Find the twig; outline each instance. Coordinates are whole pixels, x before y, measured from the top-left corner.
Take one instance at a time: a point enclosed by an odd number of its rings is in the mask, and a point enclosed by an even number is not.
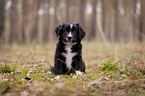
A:
[[[44,74],[42,74],[42,77],[47,80],[50,81],[51,81],[51,79],[44,76]]]
[[[3,94],[7,92],[10,88],[10,86],[6,87],[3,91],[2,89],[1,94]]]
[[[69,65],[67,63],[63,61],[58,58],[56,59],[60,61],[62,61],[60,62],[67,64],[65,65]],[[72,68],[75,72],[76,70],[70,66],[68,67]]]

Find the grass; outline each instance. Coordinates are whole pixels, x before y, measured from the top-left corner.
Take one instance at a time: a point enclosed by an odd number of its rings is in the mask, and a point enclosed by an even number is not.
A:
[[[86,74],[78,75],[74,74],[66,75],[55,75],[51,74],[50,69],[53,64],[54,54],[55,50],[56,42],[45,44],[40,44],[20,45],[22,44],[7,45],[1,44],[0,47],[0,94],[5,96],[10,95],[25,95],[29,96],[34,95],[50,95],[54,96],[59,95],[79,95],[83,96],[94,95],[138,95],[143,96],[145,93],[145,43],[127,43],[129,44],[121,43],[116,44],[114,43],[108,43],[105,45],[94,41],[90,42],[83,41],[83,58],[86,64]]]

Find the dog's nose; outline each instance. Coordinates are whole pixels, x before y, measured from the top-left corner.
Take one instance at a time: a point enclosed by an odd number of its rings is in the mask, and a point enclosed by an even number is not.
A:
[[[68,37],[68,40],[71,40],[72,38],[73,37]]]

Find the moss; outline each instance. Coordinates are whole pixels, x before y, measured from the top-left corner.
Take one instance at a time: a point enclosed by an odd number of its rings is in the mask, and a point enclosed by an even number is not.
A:
[[[118,63],[109,61],[105,61],[101,64],[100,68],[101,70],[108,71],[115,71],[119,69]]]

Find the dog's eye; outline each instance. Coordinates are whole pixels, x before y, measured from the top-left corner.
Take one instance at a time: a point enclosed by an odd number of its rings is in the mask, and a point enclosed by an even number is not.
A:
[[[69,31],[65,30],[64,33],[67,34],[68,32]]]
[[[73,34],[77,34],[77,32],[75,31],[73,31]]]

